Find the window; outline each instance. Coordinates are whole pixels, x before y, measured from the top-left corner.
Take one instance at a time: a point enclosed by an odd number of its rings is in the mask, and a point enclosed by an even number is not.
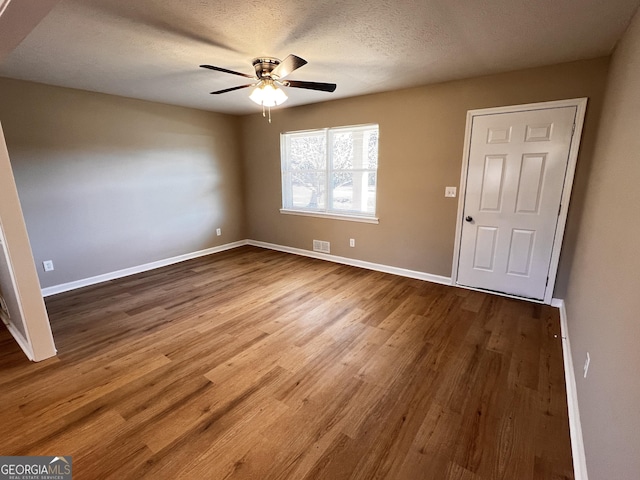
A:
[[[351,218],[366,221],[375,221],[378,154],[378,125],[364,125],[366,126],[343,127],[285,133],[281,135],[283,213],[311,214],[339,218]]]

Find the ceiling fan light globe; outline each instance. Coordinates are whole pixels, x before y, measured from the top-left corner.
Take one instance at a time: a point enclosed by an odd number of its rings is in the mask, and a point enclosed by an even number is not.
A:
[[[264,98],[262,86],[257,86],[250,95],[249,98],[255,103],[259,105],[263,105],[263,98]]]
[[[276,106],[275,96],[277,91],[271,83],[268,83],[262,87],[262,95],[263,95],[262,99],[263,105],[267,107],[271,107]]]
[[[249,98],[256,104],[266,107],[273,107],[281,104],[287,100],[288,98],[284,91],[270,83],[263,83],[254,89]]]
[[[285,102],[288,98],[288,97],[285,92],[281,89],[280,88],[276,88],[275,90],[274,99],[276,105],[279,105]]]

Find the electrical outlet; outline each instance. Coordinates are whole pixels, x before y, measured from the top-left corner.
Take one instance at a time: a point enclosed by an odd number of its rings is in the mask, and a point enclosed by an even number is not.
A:
[[[445,197],[449,197],[453,198],[456,197],[457,192],[457,188],[454,186],[447,186],[445,189]]]
[[[588,351],[586,354],[586,357],[583,369],[584,371],[584,378],[587,378],[588,371],[590,363],[590,355]]]
[[[351,247],[355,247],[355,239],[351,238],[349,241],[349,246]]]
[[[54,270],[53,260],[47,260],[47,261],[43,261],[43,267],[45,272],[49,272]]]
[[[216,234],[217,236],[221,236],[221,228],[217,228],[216,230]]]

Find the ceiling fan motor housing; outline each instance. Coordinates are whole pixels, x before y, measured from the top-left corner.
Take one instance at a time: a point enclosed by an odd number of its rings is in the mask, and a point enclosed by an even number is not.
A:
[[[268,78],[272,78],[271,72],[282,62],[279,59],[270,57],[260,57],[254,59],[252,63],[255,69],[256,75],[258,79]]]

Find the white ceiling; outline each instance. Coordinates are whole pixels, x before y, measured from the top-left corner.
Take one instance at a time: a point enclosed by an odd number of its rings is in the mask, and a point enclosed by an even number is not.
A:
[[[292,52],[310,63],[290,75],[290,79],[338,83],[335,94],[288,88],[289,100],[284,107],[523,68],[608,55],[624,31],[640,0],[229,0],[61,0],[0,65],[0,76],[51,84],[221,112],[241,114],[260,110],[248,98],[249,88],[217,96],[207,92],[248,83],[243,77],[202,69],[197,66],[206,63],[252,74],[251,60],[258,56],[285,57]]]

